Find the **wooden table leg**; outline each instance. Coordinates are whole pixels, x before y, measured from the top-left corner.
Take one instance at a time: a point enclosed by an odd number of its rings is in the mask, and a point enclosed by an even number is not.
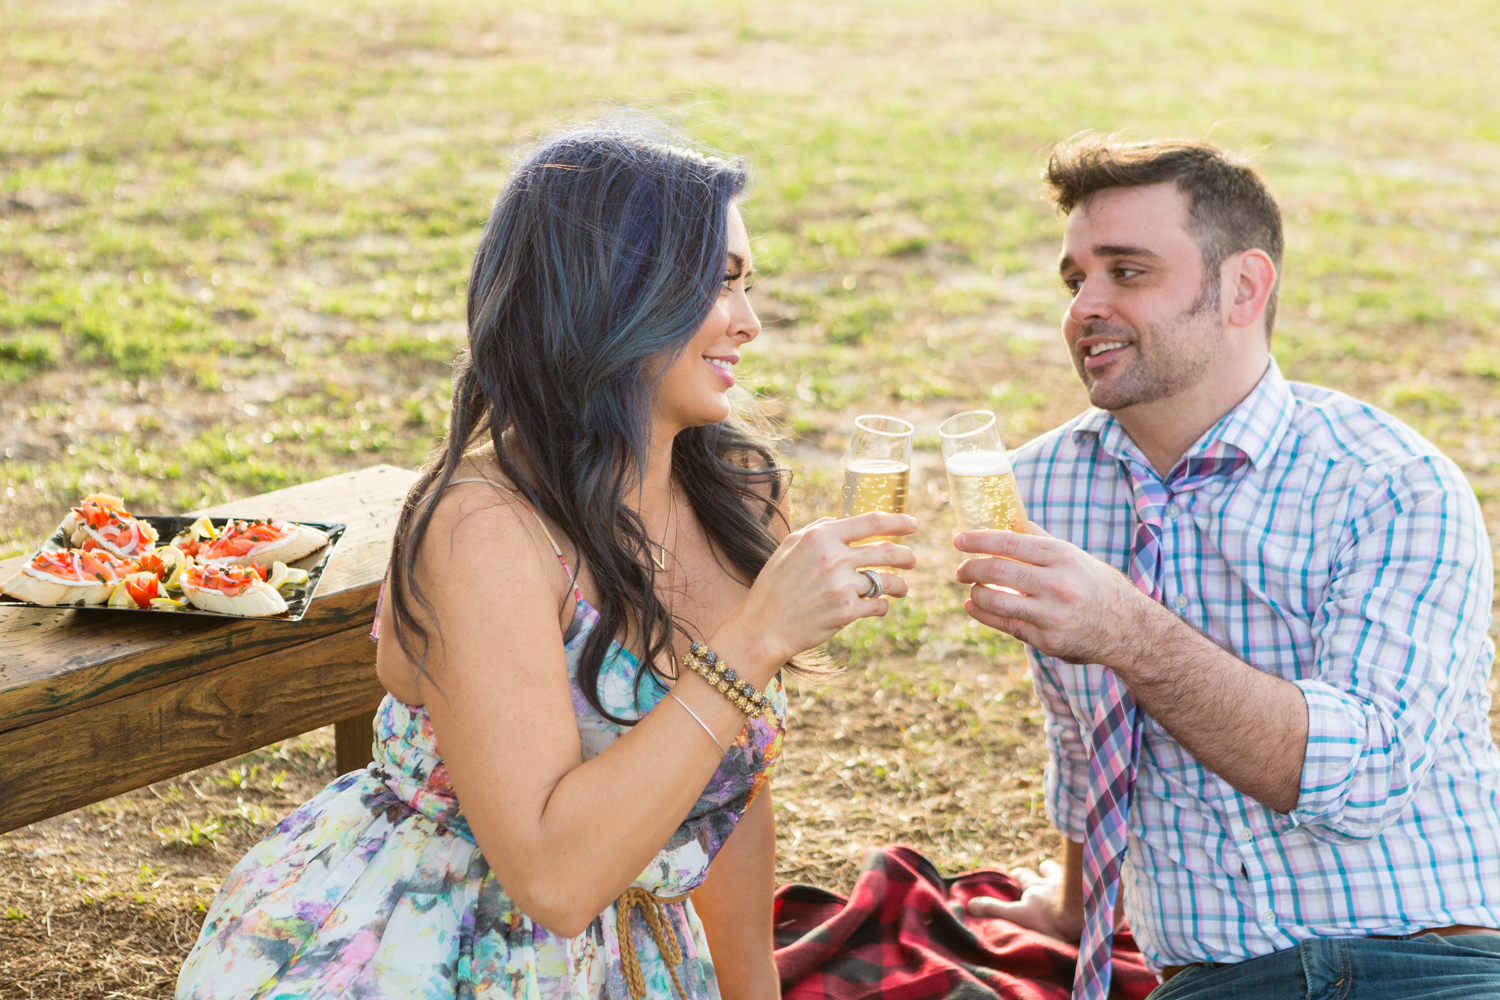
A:
[[[341,775],[363,767],[373,762],[374,712],[339,721],[335,725],[336,759],[337,773]]]

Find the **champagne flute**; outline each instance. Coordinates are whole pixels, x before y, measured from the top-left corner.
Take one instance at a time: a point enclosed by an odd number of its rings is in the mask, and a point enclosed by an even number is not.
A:
[[[960,530],[1002,529],[1026,533],[1028,520],[1009,457],[999,435],[995,414],[985,410],[972,410],[950,417],[939,426],[939,434],[950,490],[950,495]]]
[[[875,511],[907,513],[913,425],[899,418],[877,415],[860,415],[855,422],[856,431],[850,440],[845,459],[845,474],[840,511],[842,518]],[[856,544],[872,544],[883,541],[902,542],[896,536],[875,536]]]

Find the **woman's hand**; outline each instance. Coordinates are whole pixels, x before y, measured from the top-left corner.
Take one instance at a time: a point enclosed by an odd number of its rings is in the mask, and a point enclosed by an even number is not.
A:
[[[787,536],[759,574],[748,595],[714,635],[728,632],[742,648],[747,645],[761,653],[751,661],[768,669],[763,677],[750,676],[758,687],[794,655],[822,644],[855,619],[886,615],[890,599],[907,596],[906,581],[894,573],[881,573],[885,596],[871,600],[861,596],[870,590],[869,579],[859,567],[913,569],[916,560],[910,548],[893,542],[853,545],[873,536],[910,536],[918,523],[909,515],[874,512],[841,519],[823,518]],[[707,645],[715,649],[714,638]]]

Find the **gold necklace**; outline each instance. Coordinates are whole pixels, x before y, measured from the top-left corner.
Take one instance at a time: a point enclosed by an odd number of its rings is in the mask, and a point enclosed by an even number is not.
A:
[[[651,554],[648,547],[648,556],[659,571],[665,571],[667,551],[665,545],[659,545],[660,553],[660,558]],[[668,534],[675,521],[676,502],[675,497],[675,486],[669,492],[669,517],[666,531],[664,535]]]

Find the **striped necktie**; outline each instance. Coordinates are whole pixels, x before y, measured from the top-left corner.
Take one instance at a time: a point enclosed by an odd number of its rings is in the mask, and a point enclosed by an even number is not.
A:
[[[1113,671],[1105,668],[1093,721],[1082,876],[1085,916],[1073,991],[1074,1000],[1103,1000],[1108,995],[1112,972],[1111,958],[1114,916],[1121,867],[1128,845],[1129,802],[1137,771],[1141,732],[1135,700]],[[1249,461],[1243,451],[1218,441],[1201,454],[1180,462],[1164,483],[1148,464],[1128,455],[1122,462],[1134,485],[1137,523],[1128,571],[1131,582],[1156,601],[1164,602],[1162,539],[1164,526],[1175,497],[1194,490],[1213,478],[1231,476]]]

